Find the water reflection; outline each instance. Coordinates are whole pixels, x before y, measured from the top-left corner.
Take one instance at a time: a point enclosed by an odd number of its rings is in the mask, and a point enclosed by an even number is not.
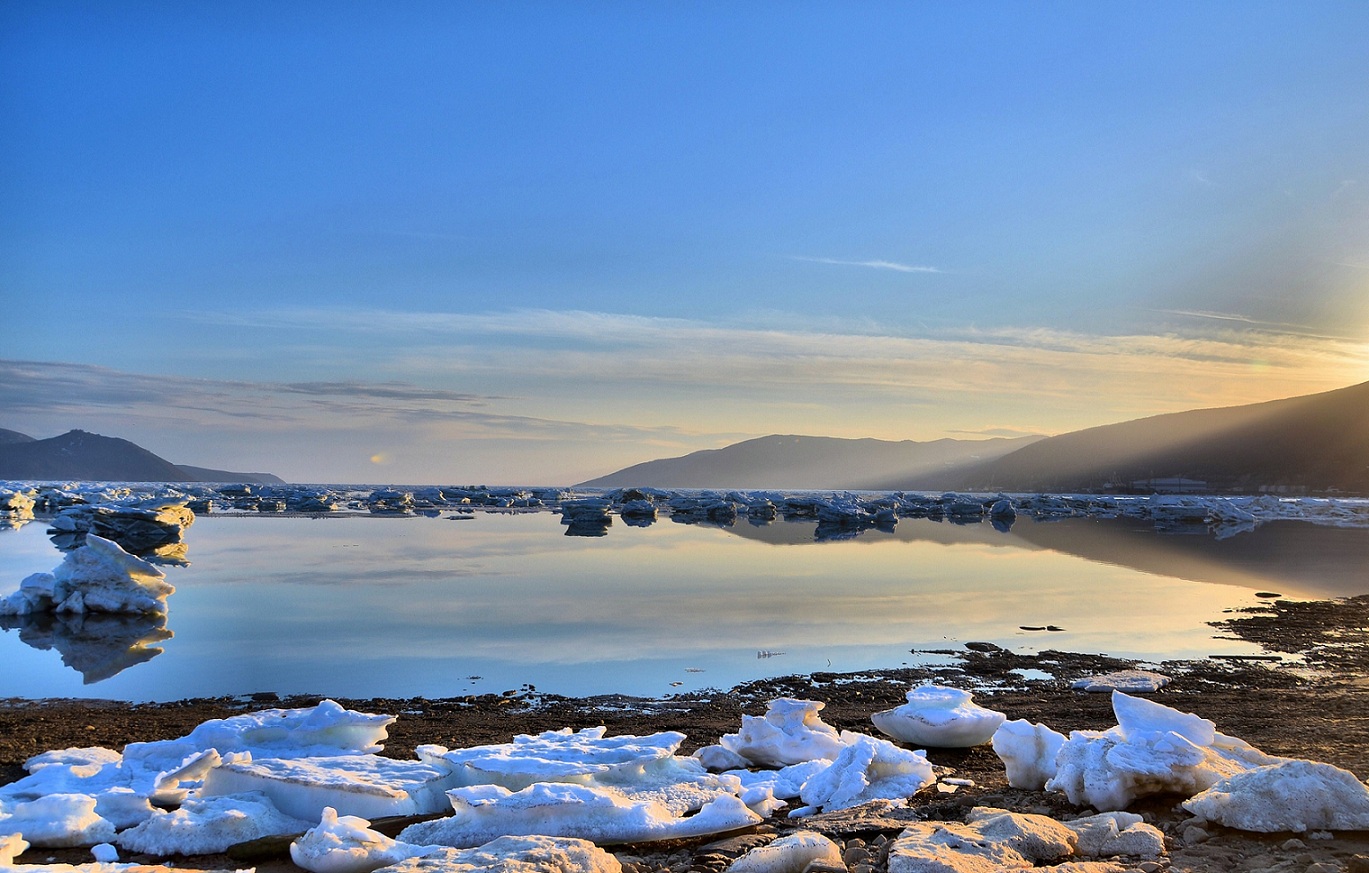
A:
[[[84,685],[90,685],[108,679],[131,667],[149,661],[164,652],[157,644],[170,640],[175,635],[166,626],[166,616],[155,615],[64,614],[40,613],[21,616],[0,616],[0,627],[7,631],[18,630],[18,640],[38,651],[57,650],[63,664],[81,674]]]

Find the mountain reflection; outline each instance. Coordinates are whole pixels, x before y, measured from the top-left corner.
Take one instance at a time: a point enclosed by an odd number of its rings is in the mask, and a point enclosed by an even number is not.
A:
[[[156,615],[73,614],[39,613],[19,616],[0,616],[0,627],[6,631],[17,630],[19,640],[36,650],[56,650],[61,656],[63,664],[80,673],[86,685],[106,680],[135,665],[149,661],[165,651],[157,644],[172,638],[175,634],[166,627],[166,616]]]

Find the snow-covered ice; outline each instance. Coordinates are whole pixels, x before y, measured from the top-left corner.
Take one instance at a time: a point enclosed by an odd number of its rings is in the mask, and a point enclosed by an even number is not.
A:
[[[802,787],[800,794],[803,803],[810,807],[828,811],[849,808],[871,800],[886,799],[904,799],[935,782],[936,778],[932,767],[923,753],[905,750],[888,741],[868,736],[848,733],[842,737],[848,741],[831,765],[808,779]]]
[[[113,841],[127,851],[157,855],[192,855],[220,853],[235,844],[267,836],[303,833],[313,823],[282,814],[260,791],[236,795],[188,799],[175,811],[159,811],[142,823],[120,833]]]
[[[413,844],[464,847],[476,846],[502,835],[532,835],[573,836],[601,843],[642,842],[700,836],[733,830],[758,823],[762,819],[734,795],[720,795],[689,816],[678,816],[657,800],[634,800],[611,788],[561,783],[538,783],[517,792],[493,785],[458,788],[448,792],[454,812],[453,816],[412,825],[400,832],[399,840]]]
[[[98,613],[167,614],[166,597],[175,591],[174,586],[165,581],[165,574],[155,566],[126,552],[117,544],[100,536],[88,535],[85,545],[68,553],[54,572],[32,574],[21,581],[19,590],[0,600],[0,614],[21,615],[42,612],[69,613]]]
[[[1019,719],[1004,722],[995,732],[991,740],[995,752],[1004,764],[1010,787],[1040,791],[1056,773],[1056,759],[1061,747],[1066,742],[1066,737],[1046,726]]]
[[[367,873],[424,853],[425,849],[396,841],[370,828],[370,822],[363,818],[352,816],[340,816],[330,807],[323,810],[320,822],[291,844],[290,855],[296,865],[313,873]]]
[[[444,811],[449,805],[444,792],[458,784],[448,768],[416,760],[404,761],[373,755],[340,755],[314,758],[277,758],[255,757],[249,761],[225,763],[208,770],[198,796],[205,797],[261,792],[281,811],[301,820],[318,821],[327,806],[347,815],[371,819],[389,816],[419,815]]]
[[[621,865],[614,855],[585,840],[573,838],[535,835],[531,836],[503,836],[477,848],[461,849],[445,848],[380,869],[386,873],[622,873]]]
[[[1286,760],[1228,776],[1183,803],[1184,808],[1200,818],[1237,829],[1262,832],[1326,830],[1369,830],[1369,787],[1349,772],[1329,764],[1298,760]]]
[[[841,848],[829,838],[811,831],[800,831],[775,840],[766,845],[752,849],[734,861],[728,869],[728,873],[802,873],[811,863],[836,868],[845,868]]]
[[[1045,789],[1063,791],[1072,803],[1092,806],[1101,811],[1123,810],[1137,797],[1162,793],[1178,793],[1190,796],[1208,788],[1225,777],[1280,760],[1267,755],[1242,740],[1219,734],[1211,721],[1143,699],[1113,691],[1113,706],[1119,725],[1106,731],[1073,731],[1056,756],[1056,774],[1046,784]]]
[[[923,747],[955,748],[976,746],[988,742],[998,727],[1007,719],[1004,714],[973,703],[971,693],[960,689],[928,684],[908,690],[907,703],[895,708],[871,714],[872,723],[884,734],[907,744]]]
[[[783,698],[778,698],[770,702],[765,716],[742,716],[742,726],[738,733],[721,736],[719,745],[755,765],[766,767],[782,767],[816,759],[834,760],[846,746],[836,729],[822,722],[819,713],[826,706],[823,702]]]
[[[0,813],[0,833],[18,834],[32,846],[46,848],[87,846],[112,840],[115,835],[115,826],[96,812],[96,799],[88,795],[58,793],[8,805]]]

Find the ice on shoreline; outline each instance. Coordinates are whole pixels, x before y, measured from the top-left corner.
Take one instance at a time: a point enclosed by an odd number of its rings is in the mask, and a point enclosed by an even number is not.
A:
[[[966,748],[987,743],[1007,718],[1004,714],[973,703],[970,691],[928,684],[907,691],[907,704],[872,714],[871,721],[884,734],[902,742],[921,747]]]

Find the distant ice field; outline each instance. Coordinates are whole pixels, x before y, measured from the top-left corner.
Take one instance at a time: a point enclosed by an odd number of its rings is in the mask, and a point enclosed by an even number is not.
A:
[[[532,683],[540,691],[574,695],[617,693],[657,696],[794,673],[855,671],[920,662],[911,649],[958,649],[967,641],[985,641],[1026,652],[1049,648],[1152,660],[1258,653],[1247,644],[1215,638],[1209,623],[1269,592],[1305,599],[1369,592],[1369,532],[1278,521],[1222,540],[1206,535],[1161,534],[1133,519],[1019,520],[1007,533],[990,526],[904,518],[892,532],[871,529],[850,540],[814,542],[812,522],[738,523],[729,528],[661,521],[644,528],[615,523],[603,537],[567,536],[556,512],[448,517],[358,517],[202,516],[186,534],[188,566],[164,568],[175,589],[164,628],[106,623],[9,626],[0,636],[0,697],[87,696],[135,701],[268,691],[350,697],[439,697],[508,690]],[[28,573],[52,570],[63,558],[39,522],[0,532],[0,590],[12,591]]]

